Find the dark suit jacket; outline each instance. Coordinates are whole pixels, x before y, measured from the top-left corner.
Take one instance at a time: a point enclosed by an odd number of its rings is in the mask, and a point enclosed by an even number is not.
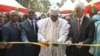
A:
[[[0,22],[0,42],[2,42],[2,30],[3,26]]]
[[[9,21],[5,26],[4,24],[3,31],[3,41],[6,42],[20,42],[21,40],[21,36],[20,38],[21,35],[19,29],[16,28],[12,22],[13,21]],[[22,56],[22,45],[14,44],[13,44],[12,48],[8,49],[6,49],[5,54],[5,56]]]
[[[69,36],[68,40],[70,40],[74,43],[84,42],[82,43],[87,44],[91,44],[94,38],[95,27],[94,22],[85,16],[84,15],[83,21],[81,25],[80,33],[78,34],[77,28],[78,30],[77,26],[78,28],[78,21],[79,20],[75,19],[71,21],[71,25],[69,34],[68,38]],[[78,56],[76,55],[81,56],[90,56],[89,52],[87,51],[89,51],[89,47],[83,47],[79,49],[75,46],[71,46],[72,50],[71,53],[72,51],[72,55],[70,56]]]
[[[4,24],[0,23],[0,42],[2,42],[2,31],[3,25]],[[0,49],[0,56],[4,56],[5,52],[5,49]]]
[[[36,32],[34,32],[34,30],[31,25],[29,21],[27,20],[25,20],[21,25],[21,37],[24,42],[26,41],[33,42],[38,42],[37,39],[38,39],[37,36],[38,28],[36,22],[35,23],[35,28]],[[38,56],[38,55],[40,51],[40,46],[34,45],[33,45],[29,47],[24,46],[24,56]]]

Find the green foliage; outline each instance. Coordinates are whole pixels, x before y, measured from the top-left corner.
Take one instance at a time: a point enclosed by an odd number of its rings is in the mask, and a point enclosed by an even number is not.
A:
[[[15,0],[17,1],[21,4],[27,8],[33,8],[37,11],[47,12],[50,5],[51,5],[49,0]]]
[[[94,13],[96,9],[94,5],[92,8],[91,6],[91,13]]]
[[[50,1],[48,0],[15,0],[17,1],[21,4],[27,8],[31,8],[29,7],[34,8],[35,8],[36,12],[37,11],[47,12],[49,8],[50,5],[51,7]],[[57,4],[60,8],[64,3],[66,0],[61,0],[61,3],[57,3]],[[87,0],[89,2],[92,0]],[[73,3],[75,0],[72,0]]]

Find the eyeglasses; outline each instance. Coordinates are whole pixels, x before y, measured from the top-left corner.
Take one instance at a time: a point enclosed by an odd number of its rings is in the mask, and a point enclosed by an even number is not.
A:
[[[34,14],[34,12],[27,12],[30,14]]]

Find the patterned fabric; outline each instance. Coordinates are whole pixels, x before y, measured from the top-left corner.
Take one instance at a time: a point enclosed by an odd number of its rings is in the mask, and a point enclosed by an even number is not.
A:
[[[99,21],[95,23],[96,29],[96,39],[95,43],[98,44],[100,44],[100,21]],[[100,56],[100,45],[99,47],[95,47],[94,56]]]
[[[39,26],[40,24],[39,29],[38,38],[40,38],[40,40],[38,41],[42,42],[44,41],[40,41],[43,39],[48,40],[51,42],[65,42],[65,41],[67,37],[69,26],[68,22],[61,19],[59,19],[55,22],[54,22],[49,18],[45,18],[47,19],[44,19],[38,22]],[[66,46],[61,45],[57,46],[57,47],[52,45],[51,43],[48,47],[44,48],[42,47],[40,52],[40,56],[64,56],[65,54]],[[42,35],[41,36],[43,37],[40,37],[40,35],[41,33]],[[45,22],[46,23],[43,22],[44,20]],[[42,23],[44,24],[41,24]],[[40,30],[41,29],[43,30]],[[44,34],[43,35],[43,33],[44,33]]]

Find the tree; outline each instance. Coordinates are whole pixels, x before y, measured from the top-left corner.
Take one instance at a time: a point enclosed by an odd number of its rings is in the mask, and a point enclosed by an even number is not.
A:
[[[60,8],[62,5],[61,3],[57,3],[57,4]]]
[[[40,11],[45,12],[47,12],[49,8],[50,5],[51,7],[50,1],[48,0],[37,0],[40,2],[38,3],[40,7]]]
[[[66,0],[61,0],[61,7],[63,5]]]
[[[30,0],[15,0],[25,7],[28,8],[28,7]]]
[[[51,7],[50,1],[48,0],[17,0],[18,2],[27,8],[33,8],[37,11],[47,12],[49,8],[50,5]]]
[[[87,0],[87,2],[93,1],[91,0]]]

